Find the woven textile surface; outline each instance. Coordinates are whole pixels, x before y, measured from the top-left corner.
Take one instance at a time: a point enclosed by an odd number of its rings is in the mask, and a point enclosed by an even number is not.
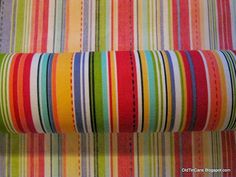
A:
[[[50,177],[59,176],[68,177],[85,176],[127,177],[138,176],[142,177],[203,176],[236,176],[236,103],[236,0],[231,0],[0,0],[0,176],[33,177]]]

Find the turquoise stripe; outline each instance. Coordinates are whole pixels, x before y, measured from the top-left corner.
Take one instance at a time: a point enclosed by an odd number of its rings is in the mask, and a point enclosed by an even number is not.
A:
[[[148,51],[146,51],[145,54],[148,68],[147,69],[148,73],[149,89],[149,106],[150,110],[149,127],[150,131],[154,132],[153,131],[155,130],[156,120],[156,93],[155,86],[154,69],[155,63],[153,63],[153,60],[150,52]]]
[[[102,52],[101,54],[102,60],[102,65],[101,63],[102,69],[102,86],[103,84],[102,90],[102,94],[103,110],[104,126],[105,133],[106,132],[110,131],[109,130],[109,124],[108,107],[108,94],[107,85],[108,81],[107,80],[108,75],[107,70],[107,59],[106,54],[107,54],[106,52]]]
[[[47,98],[47,66],[49,54],[43,54],[42,58],[41,59],[40,65],[39,80],[39,85],[40,89],[39,93],[40,107],[40,111],[42,119],[43,124],[46,131],[47,132],[52,132],[50,125],[48,113]]]

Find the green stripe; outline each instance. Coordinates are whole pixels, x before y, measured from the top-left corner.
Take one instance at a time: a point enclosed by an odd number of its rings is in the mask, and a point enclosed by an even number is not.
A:
[[[98,155],[97,153],[98,161],[97,159],[98,171],[98,176],[100,177],[105,176],[105,170],[103,169],[106,169],[105,164],[105,147],[104,149],[105,143],[105,139],[104,141],[105,136],[102,134],[98,133],[96,136],[97,140],[97,144],[98,150],[97,148]]]
[[[163,114],[163,85],[162,81],[161,66],[160,59],[157,51],[156,50],[157,61],[159,74],[160,78],[159,77],[160,83],[160,94],[161,92],[160,97],[160,103],[161,101],[160,106],[160,110],[159,108],[160,112],[160,118],[159,116],[160,121],[160,125],[158,129],[158,131],[160,131],[162,126]]]
[[[8,87],[7,83],[8,79],[7,75],[8,69],[10,66],[10,59],[11,55],[6,55],[2,64],[3,69],[1,75],[2,73],[2,79],[3,77],[2,84],[2,89],[3,87],[2,96],[2,108],[3,118],[3,122],[4,122],[6,127],[8,130],[9,131],[14,132],[14,129],[12,124],[11,121],[9,114],[9,110],[8,106],[9,100],[7,96],[8,96],[7,91],[8,93]]]
[[[46,130],[46,132],[52,132],[50,125],[48,109],[47,96],[47,65],[49,57],[49,54],[44,54],[41,59],[40,65],[39,68],[39,94],[40,112],[41,116],[44,127]]]
[[[151,52],[151,55],[153,64],[154,68],[153,66],[154,72],[154,78],[155,84],[154,82],[155,88],[155,94],[156,92],[155,97],[156,95],[155,99],[156,107],[155,106],[156,111],[155,124],[154,131],[157,131],[158,123],[158,117],[159,119],[158,115],[159,109],[158,110],[159,106],[159,103],[158,98],[159,100],[158,88],[159,90],[158,85],[158,79],[160,78],[157,78],[157,72],[156,67],[157,69],[157,64],[155,60],[153,52]]]
[[[0,132],[7,132],[7,130],[4,124],[3,119],[3,114],[2,105],[4,104],[2,100],[3,99],[2,92],[2,87],[3,83],[2,82],[3,78],[2,75],[3,77],[2,72],[2,66],[3,60],[6,55],[4,54],[0,54],[0,106],[1,104],[0,109]]]
[[[104,132],[104,128],[103,111],[103,96],[102,92],[103,88],[102,81],[102,62],[101,53],[99,52],[95,52],[94,55],[94,91],[95,109],[96,121],[97,131],[100,132]]]
[[[14,177],[18,177],[20,176],[19,171],[20,167],[19,160],[20,156],[17,154],[20,154],[19,144],[19,140],[20,136],[18,135],[9,135],[10,147],[10,160],[11,174],[10,176]]]
[[[20,52],[22,51],[23,38],[24,22],[25,2],[24,0],[19,0],[17,6],[17,13],[16,30],[16,37],[15,42],[16,40],[15,47],[15,51]]]
[[[102,2],[104,1],[99,1],[99,28],[98,26],[99,30],[99,46],[100,50],[105,50],[107,49],[106,44],[106,38],[109,36],[106,33],[106,17],[107,19],[106,12],[106,5],[107,3]]]

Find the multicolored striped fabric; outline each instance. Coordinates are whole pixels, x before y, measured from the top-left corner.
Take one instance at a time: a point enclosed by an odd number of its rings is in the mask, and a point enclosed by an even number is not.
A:
[[[5,53],[12,52],[62,52],[67,51],[74,52],[83,51],[126,50],[168,50],[173,49],[177,50],[198,49],[236,49],[236,0],[142,0],[103,0],[99,1],[87,0],[7,0],[1,0],[0,17],[0,51]]]
[[[0,98],[1,102],[0,111],[0,130],[5,132],[30,133],[56,132],[60,133],[79,132],[147,132],[175,131],[210,130],[236,130],[236,51],[199,51],[147,51],[131,52],[127,51],[109,52],[95,52],[51,54],[47,53],[25,54],[0,54]]]
[[[236,177],[236,172],[236,83],[236,0],[38,0],[0,0],[0,176],[7,177],[94,177],[204,177]]]
[[[57,177],[64,176],[72,177],[79,176],[92,177],[96,176],[113,177],[124,177],[129,176],[151,177],[155,176],[162,177],[175,177],[182,176],[187,177],[194,176],[198,177],[207,176],[214,176],[219,177],[224,176],[233,177],[236,173],[236,163],[234,162],[236,158],[236,136],[235,132],[216,132],[212,133],[202,132],[166,133],[144,134],[77,134],[55,135],[42,135],[38,134],[34,135],[30,134],[24,135],[1,135],[0,152],[1,150],[0,163],[0,171],[1,177],[14,176],[31,177],[36,176]],[[186,171],[190,168],[203,169],[207,172],[196,172]],[[223,171],[213,172],[212,169],[217,170],[221,169]]]

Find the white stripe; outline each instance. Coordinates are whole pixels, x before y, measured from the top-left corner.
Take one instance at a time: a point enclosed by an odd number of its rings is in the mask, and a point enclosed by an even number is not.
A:
[[[37,53],[33,55],[30,71],[30,103],[31,107],[32,115],[33,122],[37,132],[39,133],[43,133],[42,127],[41,127],[39,114],[38,107],[38,103],[37,86],[37,79],[38,71],[37,73],[38,68],[38,64],[40,55],[41,54]]]
[[[91,123],[90,118],[91,120],[90,110],[90,106],[89,102],[90,104],[89,88],[89,52],[86,52],[85,55],[85,63],[84,68],[85,74],[84,72],[85,79],[84,77],[85,83],[85,94],[84,92],[85,96],[85,110],[87,127],[87,131],[91,133],[92,133]]]
[[[54,27],[54,9],[56,8],[55,5],[55,1],[51,0],[53,1],[49,1],[49,9],[53,9],[49,11],[48,20],[48,26],[47,41],[47,52],[53,52],[53,46],[54,36],[53,34],[55,25]]]
[[[139,57],[137,52],[134,52],[136,67],[137,79],[137,83],[138,99],[138,123],[137,132],[141,132],[142,124],[142,89],[141,91],[142,87],[141,82],[140,63],[138,57],[139,59]]]
[[[174,126],[173,131],[178,131],[180,127],[181,121],[182,103],[182,94],[181,87],[182,89],[180,74],[180,68],[176,54],[175,55],[174,51],[170,51],[171,60],[173,64],[173,72],[175,83],[175,101],[175,114],[174,116],[175,122]]]

